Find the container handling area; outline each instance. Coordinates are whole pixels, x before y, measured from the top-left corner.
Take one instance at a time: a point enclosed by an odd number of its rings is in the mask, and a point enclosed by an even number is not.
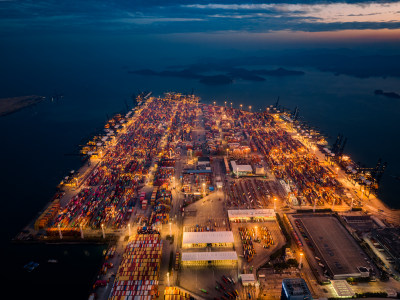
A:
[[[390,238],[399,234],[400,213],[386,207],[375,195],[377,180],[359,169],[338,143],[331,147],[317,130],[309,130],[291,117],[289,112],[272,106],[254,111],[241,105],[236,108],[232,104],[201,103],[198,96],[171,92],[158,97],[142,92],[137,98],[137,106],[108,120],[103,130],[84,145],[81,152],[87,159],[81,169],[68,173],[59,184],[57,191],[49,203],[16,238],[14,242],[73,243],[103,243],[108,245],[89,299],[105,300],[158,299],[294,299],[330,298],[367,293],[400,292],[398,243]]]

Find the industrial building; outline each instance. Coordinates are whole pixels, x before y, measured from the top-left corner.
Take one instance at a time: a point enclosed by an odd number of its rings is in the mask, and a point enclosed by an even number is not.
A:
[[[366,215],[346,215],[342,217],[346,222],[350,226],[358,232],[362,233],[365,232],[369,232],[373,229],[379,228],[381,227],[385,227],[383,223],[379,219],[374,216]]]
[[[229,266],[236,265],[238,260],[237,255],[235,251],[219,251],[215,252],[183,252],[181,262],[182,260],[182,265],[187,266],[194,266],[215,265],[224,265]]]
[[[333,279],[345,279],[349,277],[366,277],[369,275],[361,271],[361,267],[366,267],[368,259],[366,255],[355,241],[335,217],[329,216],[321,216],[303,215],[300,219],[305,229],[302,234],[303,238],[307,237],[310,241],[305,241],[305,244],[314,249],[315,255],[321,258],[321,262],[327,270]]]
[[[304,279],[300,278],[291,278],[289,279],[283,279],[282,284],[281,300],[306,300],[313,299],[310,291]]]
[[[204,248],[208,246],[215,247],[233,247],[234,242],[233,231],[214,231],[212,232],[209,231],[205,232],[183,232],[182,248]]]
[[[383,248],[389,255],[393,259],[391,259],[394,263],[396,268],[400,269],[400,228],[386,228],[382,229],[377,229],[372,232],[372,236]]]
[[[275,216],[275,211],[272,209],[240,209],[236,210],[228,210],[228,213],[229,221],[234,222],[259,222],[266,221],[275,220],[276,214]]]
[[[245,176],[250,175],[253,173],[253,169],[252,169],[251,165],[239,165],[235,162],[237,161],[231,161],[232,170],[235,175],[238,176]]]
[[[241,281],[243,286],[255,286],[257,282],[257,281],[253,273],[249,273],[251,274],[240,274],[239,277]]]

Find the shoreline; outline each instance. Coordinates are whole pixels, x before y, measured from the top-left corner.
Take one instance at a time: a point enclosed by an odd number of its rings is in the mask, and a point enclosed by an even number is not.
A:
[[[17,112],[27,107],[29,107],[40,103],[45,100],[45,97],[36,95],[32,95],[28,96],[24,96],[5,98],[1,98],[0,101],[0,117],[6,116]]]

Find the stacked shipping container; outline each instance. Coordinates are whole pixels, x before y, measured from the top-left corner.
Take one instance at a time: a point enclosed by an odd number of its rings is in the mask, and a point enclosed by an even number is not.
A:
[[[158,293],[158,279],[161,260],[162,246],[162,242],[158,234],[138,234],[129,242],[124,254],[123,259],[119,267],[111,293],[110,300],[117,300],[140,299],[154,299]]]

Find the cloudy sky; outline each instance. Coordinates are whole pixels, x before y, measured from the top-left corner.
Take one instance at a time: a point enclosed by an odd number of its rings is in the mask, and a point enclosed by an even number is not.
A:
[[[351,49],[365,53],[394,55],[400,53],[400,1],[371,1],[355,0],[339,1],[291,0],[253,1],[237,0],[103,0],[0,0],[0,43],[8,47],[0,47],[0,63],[7,74],[17,64],[26,66],[34,64],[42,68],[53,56],[56,64],[63,60],[67,66],[69,61],[84,61],[93,60],[93,64],[106,59],[113,65],[117,61],[143,66],[154,64],[181,64],[212,57],[263,55],[265,51],[277,51],[310,48]]]
[[[377,32],[381,31],[385,38],[398,38],[400,26],[400,1],[312,1],[248,1],[222,0],[218,1],[188,0],[138,0],[134,1],[126,0],[111,1],[75,0],[62,1],[58,0],[36,1],[0,0],[0,34],[38,31],[107,30],[122,30],[140,34],[227,33],[251,33],[255,34],[281,32],[315,32],[360,31],[368,30]]]

